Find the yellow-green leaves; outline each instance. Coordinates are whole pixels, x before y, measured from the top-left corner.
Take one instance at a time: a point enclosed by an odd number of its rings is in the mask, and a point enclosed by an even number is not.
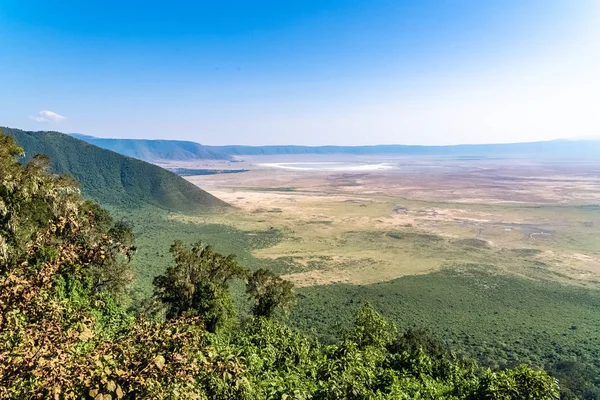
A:
[[[161,355],[159,355],[154,358],[154,363],[159,370],[161,370],[164,368],[165,362],[165,358]]]
[[[84,341],[84,342],[89,340],[94,337],[94,332],[84,325],[81,329],[79,335],[79,340]]]

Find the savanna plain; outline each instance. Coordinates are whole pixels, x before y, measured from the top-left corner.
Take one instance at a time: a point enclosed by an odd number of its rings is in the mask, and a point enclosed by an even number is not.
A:
[[[367,159],[305,156],[293,159],[278,157],[258,157],[233,164],[235,168],[249,169],[245,173],[190,176],[186,178],[234,206],[234,212],[201,217],[204,223],[227,224],[253,235],[253,231],[276,231],[280,236],[275,244],[251,252],[256,258],[281,261],[280,272],[300,287],[345,283],[359,285],[388,281],[404,276],[430,273],[458,265],[485,264],[497,273],[547,280],[587,287],[596,287],[600,273],[600,244],[597,239],[600,228],[600,162],[533,162],[521,159],[441,159],[420,157]]]
[[[175,236],[191,241],[200,237],[219,251],[236,254],[241,263],[251,268],[267,267],[296,284],[299,301],[292,311],[292,324],[328,342],[351,322],[353,312],[361,303],[370,302],[401,329],[427,330],[441,341],[491,367],[506,367],[525,363],[542,366],[573,385],[595,384],[600,368],[600,161],[565,161],[519,158],[459,158],[427,156],[385,157],[293,155],[287,156],[253,156],[231,161],[206,161],[167,163],[160,166],[191,172],[185,178],[233,206],[232,210],[209,214],[170,213],[159,217],[141,209],[133,215],[141,245],[152,242],[154,248],[169,249],[166,239]],[[170,257],[167,253],[138,254],[139,292],[144,292],[160,269],[153,260]],[[196,170],[245,171],[194,176]]]

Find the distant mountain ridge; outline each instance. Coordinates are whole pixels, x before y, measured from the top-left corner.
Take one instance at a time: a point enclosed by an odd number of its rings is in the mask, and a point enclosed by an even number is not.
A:
[[[226,154],[195,142],[171,140],[122,139],[109,139],[101,138],[80,134],[70,134],[70,136],[102,148],[116,152],[120,154],[150,162],[155,162],[171,160],[181,161],[199,159],[213,159],[226,160],[231,157]]]
[[[26,161],[37,154],[44,154],[50,157],[52,172],[70,175],[79,181],[82,192],[88,197],[102,204],[128,208],[150,205],[173,211],[190,212],[200,212],[227,206],[227,204],[177,175],[150,163],[116,153],[93,145],[59,132],[33,132],[1,127],[3,132],[14,137],[18,145],[24,148]]]
[[[166,161],[184,161],[198,159],[229,160],[237,156],[268,155],[302,155],[306,154],[325,155],[421,155],[467,157],[520,157],[576,159],[600,159],[600,139],[570,140],[558,140],[518,143],[496,144],[473,144],[438,146],[410,145],[326,146],[275,145],[259,146],[234,145],[216,146],[201,145],[197,143],[171,140],[109,139],[104,139],[81,135],[73,135],[82,140],[120,153],[151,162]]]

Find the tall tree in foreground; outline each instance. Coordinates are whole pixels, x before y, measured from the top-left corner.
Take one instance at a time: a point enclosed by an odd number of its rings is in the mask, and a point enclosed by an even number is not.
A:
[[[246,287],[246,292],[254,299],[255,303],[252,309],[254,316],[261,317],[271,318],[277,309],[287,309],[296,299],[293,290],[293,285],[290,281],[285,280],[268,270],[263,269],[259,269],[252,274],[248,279]]]
[[[235,318],[235,311],[229,290],[229,282],[235,278],[243,279],[247,277],[248,272],[238,264],[234,255],[225,256],[213,251],[212,247],[208,246],[200,241],[195,244],[189,249],[185,247],[181,241],[175,241],[170,250],[174,256],[175,264],[167,268],[166,273],[155,278],[154,283],[155,288],[154,295],[165,304],[167,319],[176,318],[183,315],[196,315],[202,319],[210,332],[214,332],[232,322]]]

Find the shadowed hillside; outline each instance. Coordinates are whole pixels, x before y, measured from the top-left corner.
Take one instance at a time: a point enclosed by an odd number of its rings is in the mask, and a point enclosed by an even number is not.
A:
[[[14,137],[19,145],[25,149],[25,162],[37,154],[44,154],[50,157],[53,171],[59,174],[69,174],[79,181],[84,194],[103,204],[124,207],[136,207],[151,205],[174,211],[206,211],[215,207],[226,206],[225,203],[175,174],[154,165],[115,153],[95,146],[58,132],[31,132],[7,128],[1,128],[4,132]]]

